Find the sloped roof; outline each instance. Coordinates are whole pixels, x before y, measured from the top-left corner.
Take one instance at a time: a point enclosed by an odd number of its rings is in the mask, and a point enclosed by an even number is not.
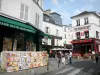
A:
[[[70,17],[72,18],[85,14],[90,14],[90,13],[94,14],[99,17],[100,17],[95,11],[83,11],[83,12],[77,15]]]

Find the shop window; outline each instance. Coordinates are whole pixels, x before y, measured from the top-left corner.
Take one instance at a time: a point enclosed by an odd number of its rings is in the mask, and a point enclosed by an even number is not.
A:
[[[99,35],[97,30],[96,33],[96,38],[99,39]]]
[[[76,20],[77,27],[78,26],[80,26],[80,19]]]
[[[23,4],[21,4],[20,17],[22,19],[26,21],[28,20],[28,15],[29,7],[27,5]]]
[[[35,24],[36,27],[39,27],[39,18],[40,18],[38,14],[36,12]]]
[[[85,25],[89,23],[88,18],[87,16],[85,19],[84,17],[84,23]]]
[[[17,41],[17,46],[16,50],[20,51],[24,51],[24,34],[22,33],[16,33],[15,38]]]
[[[85,31],[84,34],[85,32],[85,38],[89,38],[89,31]]]
[[[76,35],[77,39],[80,39],[80,32],[77,32]]]

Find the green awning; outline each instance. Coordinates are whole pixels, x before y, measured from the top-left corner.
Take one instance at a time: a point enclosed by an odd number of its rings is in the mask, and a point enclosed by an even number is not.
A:
[[[8,17],[0,16],[0,25],[7,26],[9,27],[18,29],[26,31],[33,33],[37,32],[36,31],[33,27],[29,25],[15,20],[7,18]]]
[[[42,36],[47,37],[51,39],[51,36],[50,35],[45,33],[41,33]]]

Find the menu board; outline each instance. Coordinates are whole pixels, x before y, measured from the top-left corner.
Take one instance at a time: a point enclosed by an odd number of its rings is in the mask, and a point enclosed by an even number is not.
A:
[[[12,39],[4,37],[3,40],[3,51],[11,51],[12,49]]]
[[[3,51],[1,54],[2,62],[1,66],[3,70],[4,69],[8,72],[10,72],[22,70],[28,69],[41,66],[46,66],[48,61],[48,56],[47,52],[39,52],[25,51],[27,52],[21,51]]]

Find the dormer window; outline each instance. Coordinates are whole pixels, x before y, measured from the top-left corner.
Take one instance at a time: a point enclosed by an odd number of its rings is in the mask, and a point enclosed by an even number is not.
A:
[[[80,26],[80,19],[78,19],[77,21],[76,19],[77,26]]]
[[[84,17],[84,23],[85,25],[89,23],[88,18],[87,16],[85,19]]]

